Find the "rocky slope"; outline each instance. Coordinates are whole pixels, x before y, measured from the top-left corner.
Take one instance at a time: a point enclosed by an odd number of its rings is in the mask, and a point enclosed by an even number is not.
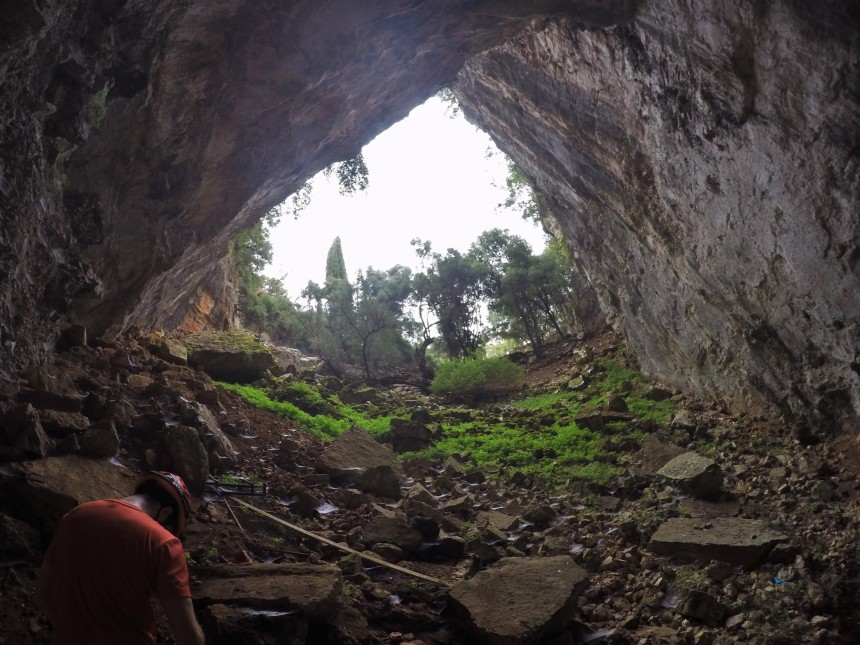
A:
[[[158,337],[85,345],[72,341],[56,367],[32,371],[24,381],[2,381],[3,464],[0,468],[0,643],[48,643],[51,629],[31,605],[36,567],[56,520],[74,504],[94,498],[127,494],[134,472],[154,466],[179,470],[202,495],[186,541],[197,610],[211,643],[473,643],[478,636],[487,642],[618,643],[854,643],[860,633],[858,523],[860,443],[854,438],[803,448],[783,421],[728,415],[724,409],[675,394],[672,421],[648,425],[609,409],[581,418],[612,437],[641,437],[631,442],[607,441],[625,472],[605,487],[574,480],[557,489],[532,476],[477,468],[466,454],[443,462],[399,461],[391,450],[357,429],[328,444],[212,385],[206,376],[183,365],[182,347]],[[364,395],[413,411],[410,424],[392,424],[392,445],[453,414],[480,424],[515,415],[524,426],[547,424],[546,411],[529,415],[503,402],[452,410],[408,386]],[[613,337],[562,344],[550,358],[528,365],[530,392],[558,392],[589,368],[582,356],[599,358],[619,345]],[[246,507],[247,502],[295,525],[291,529]],[[353,549],[351,554],[298,531],[297,527]],[[379,559],[407,567],[423,578],[379,565]],[[611,409],[631,391],[621,383]],[[221,483],[214,487],[205,483],[210,473]],[[653,388],[654,398],[672,394]]]

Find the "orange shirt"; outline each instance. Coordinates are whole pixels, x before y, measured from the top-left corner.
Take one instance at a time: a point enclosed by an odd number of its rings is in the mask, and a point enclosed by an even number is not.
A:
[[[156,621],[151,602],[153,595],[166,598],[190,597],[189,578],[181,542],[136,506],[120,500],[111,499],[91,502],[76,507],[61,520],[45,558],[52,568],[47,601],[52,617],[54,645],[154,645],[156,637]]]

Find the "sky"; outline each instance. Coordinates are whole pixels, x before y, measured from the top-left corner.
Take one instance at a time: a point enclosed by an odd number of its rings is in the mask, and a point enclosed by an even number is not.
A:
[[[523,220],[519,213],[499,206],[506,198],[505,179],[507,172],[504,157],[495,147],[490,137],[467,122],[461,113],[452,119],[445,103],[435,96],[365,146],[363,153],[369,176],[368,190],[346,196],[339,195],[336,175],[327,178],[319,174],[314,178],[310,204],[296,219],[285,217],[270,233],[274,261],[264,270],[267,276],[282,279],[289,296],[296,300],[310,279],[323,285],[327,252],[335,237],[340,237],[346,267],[351,280],[359,269],[385,270],[399,264],[418,270],[418,259],[410,242],[414,238],[430,241],[434,251],[444,253],[449,247],[465,252],[481,233],[492,228],[506,229],[526,239],[537,254],[545,248],[544,234],[539,226]]]

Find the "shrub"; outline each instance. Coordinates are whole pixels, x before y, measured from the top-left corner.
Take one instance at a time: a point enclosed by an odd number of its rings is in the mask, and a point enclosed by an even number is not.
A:
[[[502,393],[520,387],[524,380],[524,374],[521,368],[504,357],[483,359],[468,359],[460,361],[450,361],[439,365],[434,379],[431,384],[431,393],[436,394],[453,394],[477,398],[485,395]]]

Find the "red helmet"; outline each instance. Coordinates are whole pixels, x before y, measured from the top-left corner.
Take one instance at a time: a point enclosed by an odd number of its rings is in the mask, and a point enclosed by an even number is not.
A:
[[[174,500],[177,511],[174,535],[180,536],[184,531],[188,518],[191,514],[190,493],[186,485],[180,476],[166,471],[151,471],[144,474],[137,480],[134,492],[138,493],[143,485],[151,481],[165,492]]]

